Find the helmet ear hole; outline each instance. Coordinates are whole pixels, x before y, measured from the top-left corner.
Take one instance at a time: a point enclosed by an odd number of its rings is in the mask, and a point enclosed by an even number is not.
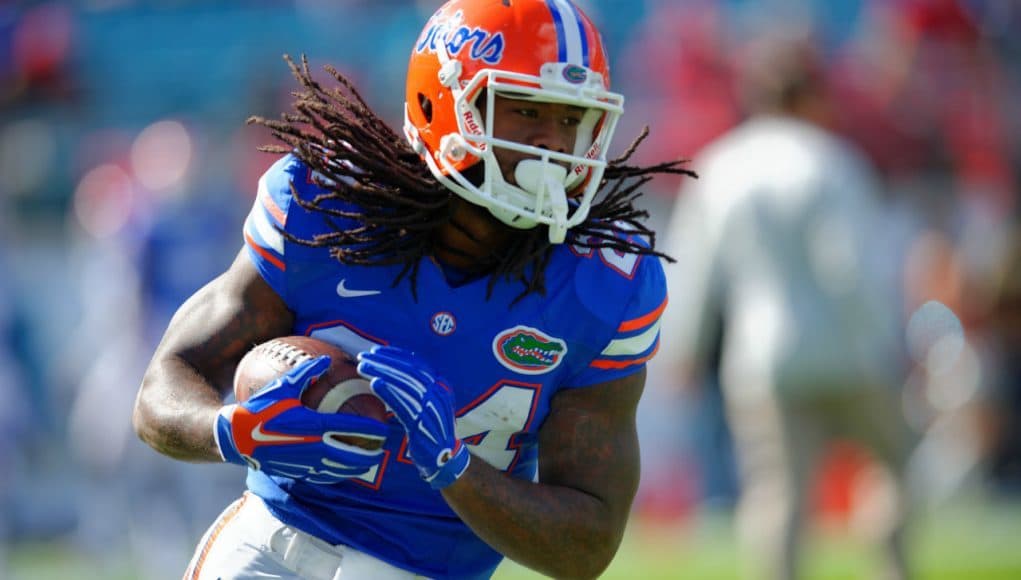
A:
[[[427,96],[422,93],[417,94],[419,106],[425,118],[427,123],[432,123],[433,111],[431,100]]]

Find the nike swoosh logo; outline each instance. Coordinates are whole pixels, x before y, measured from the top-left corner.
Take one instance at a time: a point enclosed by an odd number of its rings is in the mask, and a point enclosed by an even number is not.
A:
[[[251,430],[251,436],[254,441],[263,442],[291,442],[298,443],[305,442],[308,438],[301,436],[297,436],[272,433],[268,433],[262,430],[262,423],[260,422]]]
[[[342,279],[338,284],[336,289],[337,293],[340,297],[346,298],[361,297],[379,294],[382,292],[378,290],[361,290],[349,289],[345,287],[346,280]]]

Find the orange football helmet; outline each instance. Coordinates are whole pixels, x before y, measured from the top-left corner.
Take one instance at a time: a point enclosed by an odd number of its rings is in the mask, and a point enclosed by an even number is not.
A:
[[[569,0],[449,0],[428,20],[412,51],[407,78],[404,131],[407,138],[439,181],[466,200],[488,208],[501,221],[519,229],[547,224],[551,243],[563,243],[567,230],[585,220],[602,178],[608,146],[623,108],[623,95],[610,92],[608,61],[599,32],[585,14]],[[476,102],[481,94],[488,100],[485,111],[493,111],[494,96],[545,102],[564,103],[584,108],[572,151],[559,152],[494,137],[492,118],[484,119]],[[501,148],[529,155],[515,169],[516,186],[506,181],[493,151]],[[483,178],[468,179],[463,171],[482,162]]]

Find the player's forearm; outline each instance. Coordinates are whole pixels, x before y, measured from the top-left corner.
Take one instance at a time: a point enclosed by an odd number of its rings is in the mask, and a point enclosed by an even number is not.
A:
[[[136,431],[141,439],[163,454],[186,461],[207,462],[222,461],[213,434],[215,418],[231,385],[234,370],[242,357],[252,346],[273,337],[287,335],[293,320],[284,303],[265,282],[242,250],[229,270],[192,295],[175,313],[145,374],[137,400],[133,419]]]
[[[620,544],[624,525],[612,516],[611,512],[599,498],[575,489],[514,479],[475,458],[466,473],[457,481],[442,492],[448,504],[478,535],[495,549],[519,563],[551,577],[564,578],[589,578],[598,576],[611,562]]]
[[[222,461],[215,442],[213,430],[215,416],[223,403],[216,390],[205,381],[195,370],[178,359],[154,360],[146,374],[135,405],[133,423],[137,434],[142,440],[161,453],[176,459],[194,462],[215,462]]]

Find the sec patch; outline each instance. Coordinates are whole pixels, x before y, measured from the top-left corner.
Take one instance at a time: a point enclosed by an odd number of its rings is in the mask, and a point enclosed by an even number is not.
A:
[[[456,320],[451,312],[438,312],[431,317],[430,324],[432,331],[441,336],[450,336],[456,329]]]

